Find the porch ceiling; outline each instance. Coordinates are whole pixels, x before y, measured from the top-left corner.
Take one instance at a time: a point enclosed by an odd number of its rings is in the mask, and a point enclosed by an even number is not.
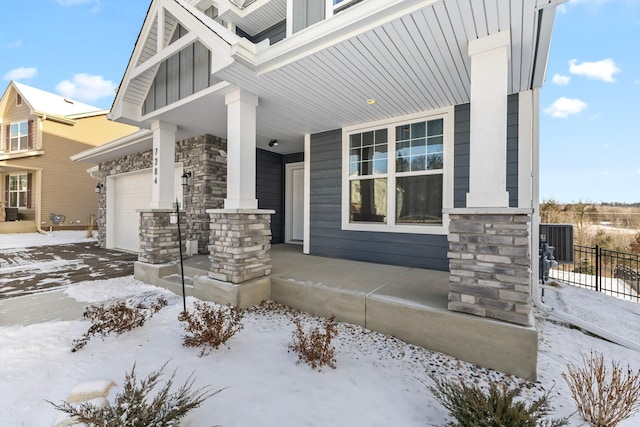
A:
[[[142,124],[146,128],[151,120],[164,120],[177,123],[184,134],[207,132],[222,137],[226,137],[226,110],[224,95],[230,87],[238,87],[259,96],[257,146],[284,154],[303,150],[303,135],[469,102],[470,96],[470,59],[468,55],[468,41],[509,30],[511,37],[511,53],[509,94],[541,86],[545,71],[555,7],[564,0],[487,0],[480,2],[473,0],[366,0],[333,17],[297,33],[278,43],[248,55],[236,46],[231,46],[230,54],[235,61],[214,75],[230,85],[203,96],[194,96],[191,102],[180,102],[146,117]],[[277,139],[282,143],[275,149],[267,146],[270,139]],[[375,99],[375,104],[369,106],[368,99]]]

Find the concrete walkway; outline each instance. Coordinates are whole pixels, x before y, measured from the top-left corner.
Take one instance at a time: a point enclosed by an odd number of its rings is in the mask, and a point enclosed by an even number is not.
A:
[[[51,321],[77,320],[81,318],[88,303],[80,302],[66,295],[64,288],[51,291],[0,300],[0,326],[10,326],[27,325]]]

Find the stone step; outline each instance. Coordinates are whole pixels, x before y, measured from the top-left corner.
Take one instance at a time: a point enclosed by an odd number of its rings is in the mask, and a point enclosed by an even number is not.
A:
[[[180,274],[170,274],[172,275],[165,276],[159,279],[160,283],[160,286],[178,295],[182,295],[182,282]],[[184,280],[185,288],[189,289],[193,289],[193,279],[185,275]]]

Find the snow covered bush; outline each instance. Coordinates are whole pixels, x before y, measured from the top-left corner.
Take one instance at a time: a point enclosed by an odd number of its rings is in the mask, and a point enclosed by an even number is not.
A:
[[[88,330],[81,338],[74,340],[72,351],[73,353],[85,346],[93,335],[99,334],[104,337],[112,333],[119,335],[138,327],[144,326],[142,325],[157,312],[168,304],[167,299],[160,297],[147,306],[141,302],[134,302],[133,300],[119,301],[109,306],[101,305],[92,305],[88,307],[82,315],[93,323]]]
[[[311,329],[307,332],[304,331],[302,323],[299,319],[294,319],[295,330],[293,333],[292,341],[289,345],[289,349],[297,353],[300,362],[304,362],[310,365],[314,369],[319,369],[324,366],[327,365],[335,369],[335,348],[330,344],[337,333],[337,326],[335,322],[335,316],[325,320],[324,325],[325,332],[316,327]]]
[[[450,415],[456,422],[449,423],[448,426],[471,427],[523,427],[546,426],[552,427],[568,425],[567,418],[549,420],[545,419],[551,412],[548,392],[541,397],[529,404],[522,400],[515,400],[520,394],[521,390],[517,388],[507,389],[493,381],[489,383],[489,389],[487,394],[478,385],[468,385],[461,381],[454,380],[450,381],[438,379],[432,376],[435,386],[430,386],[429,389],[437,400],[448,410]]]
[[[624,370],[618,362],[611,361],[611,371],[606,366],[603,355],[591,352],[590,357],[583,356],[584,366],[578,367],[572,364],[568,364],[568,373],[561,374],[569,386],[573,398],[577,405],[579,414],[591,427],[613,427],[622,421],[637,413],[640,408],[640,370],[634,373],[628,364]]]
[[[125,383],[121,392],[116,395],[113,403],[100,407],[89,402],[74,404],[65,401],[59,404],[48,401],[58,410],[68,414],[74,421],[73,425],[82,423],[90,427],[155,426],[178,426],[178,421],[190,411],[198,407],[209,398],[223,390],[212,390],[207,386],[193,391],[194,375],[190,375],[182,386],[176,392],[169,392],[173,385],[176,371],[171,376],[163,385],[156,390],[166,366],[166,362],[156,371],[151,372],[145,379],[139,381],[136,376],[135,363],[130,373],[125,374]]]
[[[242,319],[244,314],[242,309],[228,306],[216,306],[199,302],[194,302],[194,311],[192,314],[187,311],[183,311],[179,316],[179,320],[187,323],[184,328],[187,333],[184,337],[183,344],[188,347],[203,347],[200,356],[207,354],[213,348],[217,349],[220,345],[225,343],[234,335],[239,331],[243,329]]]

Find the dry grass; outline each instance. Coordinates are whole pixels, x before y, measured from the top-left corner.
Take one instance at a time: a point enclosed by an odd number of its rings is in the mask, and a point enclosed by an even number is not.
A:
[[[561,374],[569,386],[572,395],[577,405],[580,416],[592,427],[613,427],[622,421],[637,413],[640,408],[640,371],[634,373],[629,366],[625,369],[617,362],[612,361],[609,369],[605,363],[604,355],[591,352],[589,359],[583,356],[583,366],[579,367],[569,364],[567,373]]]
[[[224,344],[234,335],[245,327],[242,323],[243,311],[238,308],[226,306],[216,306],[199,302],[194,302],[194,311],[192,314],[187,311],[183,311],[179,316],[179,320],[186,323],[185,329],[187,333],[184,337],[183,344],[188,347],[203,347],[200,356],[206,355],[212,349],[217,349],[220,345]]]
[[[119,301],[114,304],[109,306],[101,305],[92,305],[88,307],[83,314],[84,317],[90,319],[92,324],[86,333],[81,338],[74,340],[73,353],[84,347],[93,335],[101,334],[103,337],[113,333],[119,335],[138,327],[144,326],[142,325],[157,312],[168,304],[166,299],[161,297],[147,307],[142,303],[136,303],[132,300],[124,301]]]
[[[307,332],[304,331],[302,323],[299,319],[294,319],[295,330],[293,333],[292,341],[289,345],[289,349],[297,353],[300,361],[308,364],[314,369],[320,370],[325,365],[335,369],[335,349],[331,344],[332,340],[337,334],[337,328],[334,316],[324,321],[324,333],[318,327],[312,328]]]

